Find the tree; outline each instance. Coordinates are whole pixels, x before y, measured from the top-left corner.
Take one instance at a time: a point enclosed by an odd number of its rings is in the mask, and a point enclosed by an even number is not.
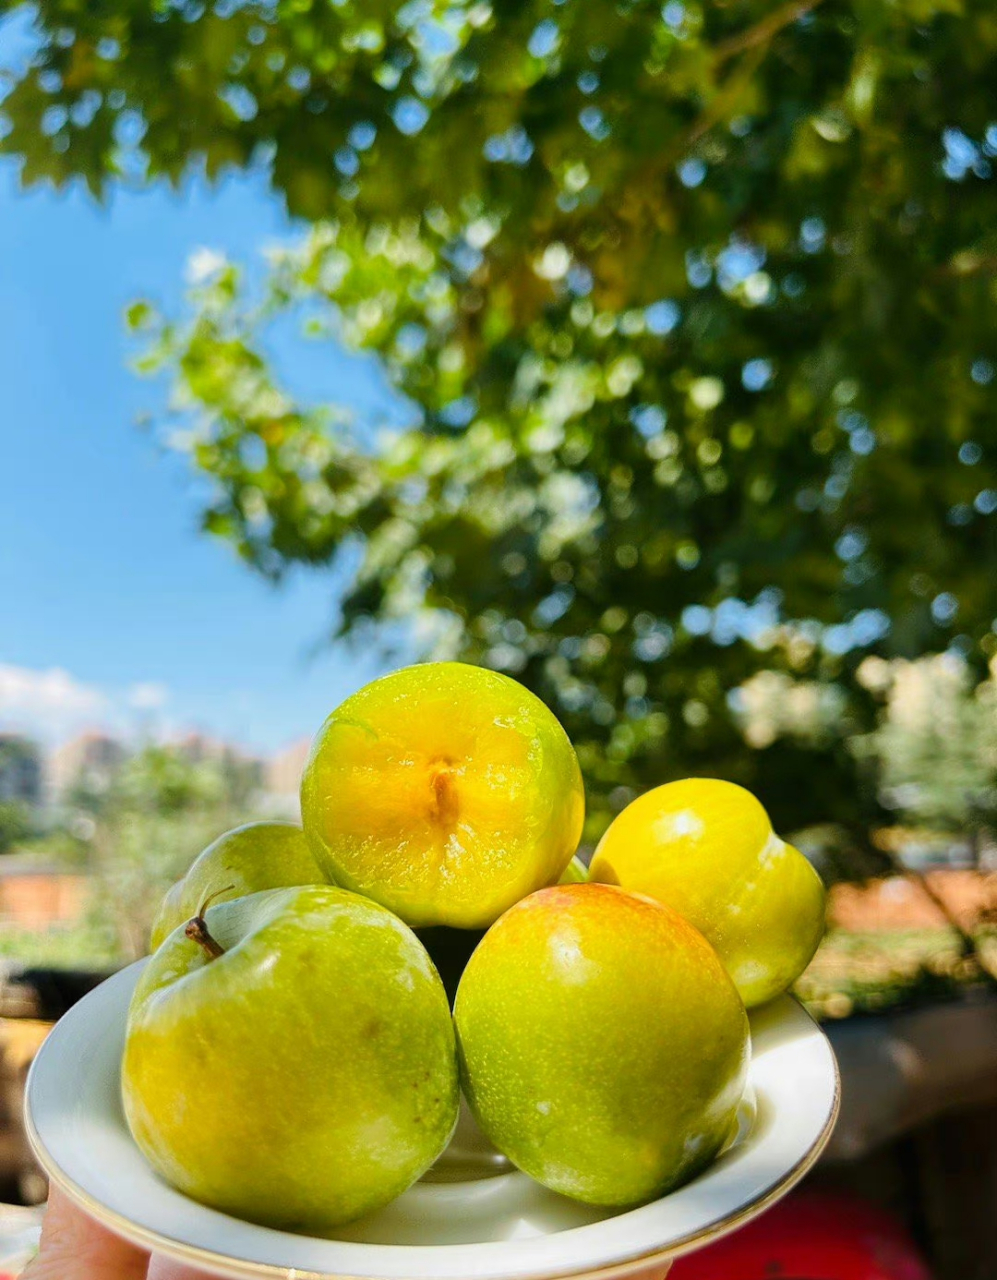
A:
[[[33,834],[33,825],[29,811],[22,803],[15,801],[0,801],[0,854],[7,853]]]
[[[871,680],[886,695],[886,712],[878,729],[863,745],[877,753],[881,762],[880,775],[886,804],[909,819],[974,836],[979,825],[994,827],[997,816],[997,661],[993,665],[993,677],[969,691],[966,666],[948,655],[894,664],[892,668],[874,662]]]
[[[146,954],[151,927],[166,891],[187,869],[202,849],[224,831],[248,819],[253,798],[242,772],[226,759],[192,761],[181,747],[148,745],[125,761],[107,792],[93,798],[78,811],[74,827],[86,831],[89,868],[96,882],[91,923],[99,927],[113,952],[129,962]]]
[[[98,194],[121,172],[177,181],[190,165],[265,164],[292,212],[314,223],[298,243],[271,257],[261,291],[237,265],[209,261],[179,322],[137,303],[130,318],[149,343],[143,367],[170,369],[185,430],[171,438],[215,485],[204,523],[264,575],[343,559],[351,581],[342,604],[343,633],[482,661],[526,681],[554,706],[578,744],[594,804],[591,833],[638,788],[682,772],[718,772],[756,787],[784,828],[829,817],[868,823],[879,810],[844,738],[874,725],[875,701],[855,675],[863,659],[954,651],[979,681],[996,646],[997,464],[995,281],[997,16],[984,0],[798,0],[780,7],[749,0],[718,4],[527,0],[515,3],[217,3],[80,5],[43,0],[36,8],[37,58],[6,96],[7,149],[24,157],[23,181],[84,179]],[[411,412],[408,426],[352,421],[342,406],[300,404],[266,360],[267,325],[301,314],[310,334],[376,353]],[[753,748],[742,734],[743,687],[763,671],[834,689],[836,732],[782,735]]]

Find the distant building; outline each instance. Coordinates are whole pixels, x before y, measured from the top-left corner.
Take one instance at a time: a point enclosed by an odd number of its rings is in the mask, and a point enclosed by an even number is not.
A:
[[[170,745],[191,764],[195,765],[212,762],[222,764],[238,761],[244,758],[238,748],[219,739],[214,738],[196,731],[192,731],[172,741]]]
[[[108,791],[127,755],[124,745],[118,740],[100,732],[88,732],[68,741],[53,751],[47,762],[47,785],[51,799],[57,804],[66,801],[74,791],[82,791],[92,795],[99,795]]]
[[[31,808],[38,808],[42,801],[42,768],[40,752],[36,744],[23,736],[11,734],[0,734],[0,803],[18,803]]]
[[[300,784],[301,776],[311,745],[311,739],[306,737],[296,741],[270,758],[265,767],[263,784],[267,808],[276,815],[297,819],[300,815]]]

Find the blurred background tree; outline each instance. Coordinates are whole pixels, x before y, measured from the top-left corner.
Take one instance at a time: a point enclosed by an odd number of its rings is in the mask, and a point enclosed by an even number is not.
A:
[[[991,679],[972,687],[966,665],[946,653],[935,658],[892,664],[870,662],[865,670],[866,679],[880,687],[887,697],[885,713],[875,733],[858,748],[869,750],[880,763],[879,774],[884,803],[912,825],[966,834],[977,842],[981,829],[993,830],[997,821],[997,682]]]
[[[0,806],[0,854],[5,853],[30,836],[33,830],[30,813],[25,806],[15,801],[1,801]]]
[[[203,523],[261,573],[276,578],[293,564],[334,565],[348,578],[339,631],[408,655],[457,655],[516,675],[552,704],[577,744],[589,786],[592,836],[638,789],[685,772],[719,773],[755,788],[784,830],[834,818],[854,833],[886,818],[900,784],[878,766],[884,685],[859,677],[870,658],[894,663],[945,652],[981,716],[994,716],[994,702],[974,696],[997,650],[997,325],[997,106],[997,12],[984,0],[797,0],[791,4],[544,0],[514,3],[166,2],[42,0],[33,7],[38,52],[2,103],[2,148],[23,158],[23,182],[84,180],[99,196],[117,179],[179,181],[190,167],[263,166],[304,226],[298,242],[269,253],[262,272],[202,254],[186,316],[168,319],[142,301],[128,315],[144,342],[143,370],[168,370],[174,389],[167,438],[212,485]],[[306,337],[375,353],[405,406],[401,421],[355,421],[345,405],[302,402],[269,361],[268,333],[291,317]],[[990,794],[996,762],[963,751],[956,795]]]
[[[96,793],[81,788],[74,797],[69,825],[78,840],[78,856],[94,879],[88,928],[100,938],[103,952],[118,962],[129,962],[147,953],[149,933],[165,892],[189,867],[194,857],[222,832],[247,820],[247,812],[255,797],[255,781],[249,768],[224,759],[193,760],[181,747],[149,744],[124,760],[106,789]]]
[[[35,825],[32,808],[26,801],[27,796],[35,799],[40,788],[40,769],[35,749],[30,741],[16,734],[0,734],[0,854],[6,853],[34,833]]]
[[[225,831],[265,811],[260,761],[242,756],[224,745],[194,735],[178,742],[134,744],[102,759],[81,757],[79,766],[47,810],[0,802],[0,853],[17,850],[24,875],[52,879],[53,890],[42,903],[21,900],[21,910],[0,919],[0,957],[13,956],[22,961],[97,969],[128,963],[146,954],[150,929],[166,890],[184,874],[200,851]],[[86,877],[86,889],[67,887],[69,907],[59,905],[59,877],[71,881]],[[49,917],[49,923],[24,923],[23,910]],[[96,742],[107,746],[111,741],[94,735]]]

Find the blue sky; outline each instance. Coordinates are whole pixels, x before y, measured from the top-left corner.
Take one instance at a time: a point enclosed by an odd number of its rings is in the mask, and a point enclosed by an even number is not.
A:
[[[142,412],[162,409],[165,387],[129,373],[130,347],[121,316],[126,303],[141,293],[176,311],[182,298],[185,262],[200,246],[251,259],[263,244],[295,233],[261,176],[232,178],[215,191],[193,179],[179,196],[164,189],[118,193],[102,208],[81,192],[19,191],[13,162],[0,162],[0,728],[21,727],[50,738],[64,736],[84,724],[129,724],[150,716],[163,728],[195,726],[266,750],[314,730],[336,702],[376,671],[341,648],[317,648],[333,617],[335,585],[326,574],[302,574],[275,591],[248,573],[225,546],[199,534],[192,485],[180,460],[163,455],[150,435],[135,424]],[[311,396],[332,391],[362,407],[385,404],[386,394],[375,369],[326,346],[309,351],[287,342],[279,353],[289,382]],[[0,66],[10,61],[12,42],[0,32]]]

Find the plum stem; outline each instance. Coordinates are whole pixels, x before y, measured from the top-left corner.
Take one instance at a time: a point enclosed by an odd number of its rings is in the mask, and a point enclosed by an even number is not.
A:
[[[224,954],[224,950],[211,935],[204,920],[200,917],[195,917],[186,924],[185,933],[187,937],[201,946],[211,960],[215,959]]]
[[[205,914],[210,904],[222,894],[234,889],[235,885],[231,885],[214,892],[205,899],[196,915],[186,925],[185,934],[189,939],[197,943],[208,955],[209,960],[214,960],[224,954],[224,950],[210,933],[205,918]]]

